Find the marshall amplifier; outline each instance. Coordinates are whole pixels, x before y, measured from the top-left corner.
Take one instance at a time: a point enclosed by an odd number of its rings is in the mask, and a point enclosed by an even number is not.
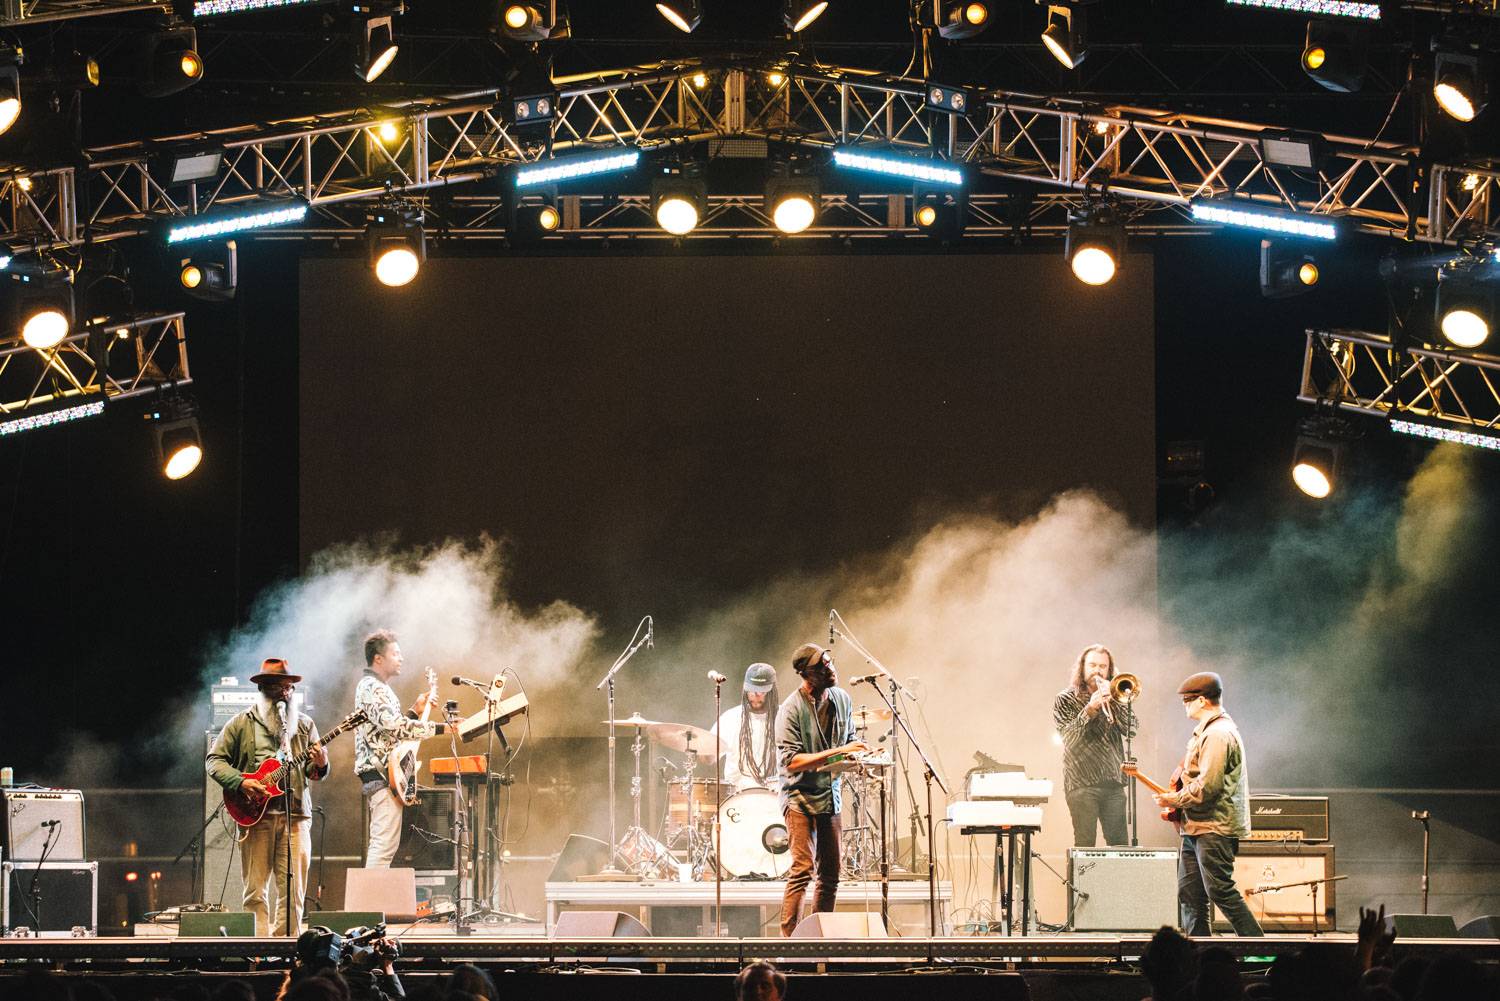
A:
[[[1298,796],[1252,795],[1249,800],[1251,832],[1249,841],[1288,841],[1325,842],[1330,839],[1330,827],[1328,797],[1319,796]]]

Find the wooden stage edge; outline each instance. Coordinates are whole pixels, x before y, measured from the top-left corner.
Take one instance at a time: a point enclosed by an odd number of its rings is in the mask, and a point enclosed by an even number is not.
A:
[[[644,967],[646,972],[669,973],[731,968],[763,958],[792,969],[931,965],[1035,968],[1052,964],[1109,966],[1136,962],[1151,938],[1145,934],[1112,935],[1084,934],[1014,937],[907,937],[836,939],[619,937],[591,939],[484,934],[454,935],[450,930],[430,926],[402,938],[400,968],[422,969],[466,962],[500,962],[519,967],[558,967],[605,962]],[[0,938],[0,972],[12,972],[36,962],[93,970],[128,969],[142,974],[153,965],[163,969],[238,969],[286,961],[294,941],[280,938],[120,938]],[[1299,951],[1312,941],[1354,943],[1352,934],[1278,935],[1252,940],[1227,936],[1201,939],[1250,961]],[[1398,948],[1433,954],[1461,955],[1480,962],[1500,963],[1500,939],[1401,939]]]

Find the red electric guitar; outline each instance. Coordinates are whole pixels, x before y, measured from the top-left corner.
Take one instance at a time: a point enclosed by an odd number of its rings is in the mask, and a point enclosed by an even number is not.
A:
[[[1154,793],[1161,794],[1180,791],[1183,787],[1182,769],[1179,765],[1172,774],[1169,786],[1165,787],[1155,782],[1140,772],[1135,762],[1126,762],[1121,765],[1122,772],[1140,782]],[[1184,818],[1181,810],[1177,808],[1167,808],[1160,811],[1161,820],[1176,824],[1183,822]]]
[[[287,764],[279,757],[271,757],[262,762],[254,772],[242,773],[244,779],[255,779],[267,787],[267,796],[259,797],[238,790],[232,791],[226,789],[223,794],[225,810],[239,826],[250,827],[261,820],[271,800],[282,795],[284,791],[276,783],[276,778]],[[291,767],[301,768],[309,758],[313,748],[324,746],[343,733],[367,721],[364,710],[357,710],[324,734],[305,751],[291,760]]]

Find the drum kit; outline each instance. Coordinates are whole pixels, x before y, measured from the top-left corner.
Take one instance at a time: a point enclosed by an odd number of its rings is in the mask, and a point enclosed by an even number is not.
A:
[[[620,840],[616,855],[627,871],[642,879],[679,881],[714,880],[716,860],[724,879],[771,880],[784,878],[791,865],[790,842],[777,791],[756,786],[736,791],[733,784],[697,774],[701,765],[712,769],[717,755],[712,732],[689,724],[648,720],[636,713],[604,724],[633,730],[634,769],[631,782],[634,822]],[[893,765],[889,756],[863,753],[827,767],[844,778],[846,816],[855,821],[843,827],[844,872],[850,876],[866,877],[879,870],[879,804],[883,803],[883,773]],[[641,758],[647,739],[686,758],[681,766],[668,760],[659,771],[666,790],[664,817],[655,835],[642,827],[643,784]],[[857,738],[863,740],[872,720],[889,719],[889,711],[860,708],[854,715]],[[716,824],[722,843],[715,860],[714,835]]]

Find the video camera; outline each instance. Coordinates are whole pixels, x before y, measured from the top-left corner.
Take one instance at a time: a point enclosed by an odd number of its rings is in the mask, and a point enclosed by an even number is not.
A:
[[[342,935],[325,926],[312,926],[299,937],[296,952],[296,961],[299,968],[309,974],[332,967],[342,972],[352,969],[376,970],[400,957],[399,941],[388,937],[384,923],[373,926],[351,929]]]

